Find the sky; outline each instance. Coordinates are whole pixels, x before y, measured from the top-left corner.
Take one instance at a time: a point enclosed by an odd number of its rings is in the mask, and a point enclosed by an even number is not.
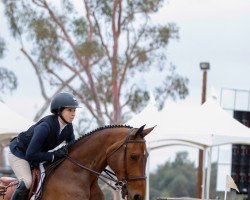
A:
[[[199,62],[210,62],[210,68],[207,79],[207,96],[216,94],[218,99],[221,99],[221,91],[226,92],[225,88],[244,90],[250,90],[250,36],[250,0],[167,0],[158,14],[152,17],[154,21],[161,23],[175,23],[179,29],[179,39],[170,41],[168,49],[166,51],[168,63],[173,63],[177,68],[178,73],[189,79],[189,95],[185,101],[191,104],[201,104],[202,72],[199,67]],[[2,8],[0,4],[0,35],[7,39],[7,44],[8,50],[4,59],[0,60],[0,66],[7,66],[15,72],[18,78],[19,85],[18,89],[11,94],[5,94],[4,99],[5,103],[12,109],[27,118],[32,119],[39,108],[43,103],[38,87],[38,83],[33,70],[29,63],[20,52],[20,46],[11,39],[7,27],[6,19],[2,15]],[[168,159],[172,159],[176,151],[187,150],[187,147],[170,147],[166,152],[166,149],[157,150],[151,157],[155,157],[153,169],[164,162]],[[248,101],[248,92],[237,94],[240,100],[236,106],[240,107],[242,106],[247,107]],[[229,108],[233,105],[233,93],[229,92],[223,93],[223,99],[227,100]],[[190,153],[190,159],[197,160],[196,155],[197,150],[189,149]],[[151,76],[150,81],[156,81],[157,77]],[[163,158],[155,155],[165,155]]]

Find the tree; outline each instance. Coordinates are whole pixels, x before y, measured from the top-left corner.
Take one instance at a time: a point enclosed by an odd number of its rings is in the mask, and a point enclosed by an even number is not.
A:
[[[188,93],[187,85],[189,81],[175,72],[175,66],[165,67],[166,57],[166,49],[170,39],[178,39],[178,28],[173,24],[162,25],[153,23],[150,16],[156,13],[163,4],[165,0],[98,0],[92,1],[88,0],[78,1],[62,0],[60,5],[52,5],[53,1],[41,0],[22,0],[16,1],[4,0],[5,12],[8,19],[13,37],[20,42],[22,52],[30,62],[36,73],[45,102],[43,106],[37,114],[35,120],[41,117],[48,106],[54,94],[66,89],[71,90],[80,100],[86,111],[83,118],[87,118],[102,127],[105,123],[118,124],[123,123],[129,117],[128,113],[137,112],[143,108],[149,99],[149,91],[141,77],[150,70],[157,71],[166,76],[165,80],[160,82],[154,91],[159,101],[160,109],[164,106],[165,99],[170,97],[177,98],[185,98]],[[79,12],[73,2],[78,2],[77,7],[83,9]]]
[[[150,174],[150,199],[155,199],[158,197],[196,197],[197,195],[196,191],[197,175],[197,170],[194,165],[194,163],[187,159],[188,153],[186,152],[177,152],[176,158],[174,162],[167,161],[164,165],[160,166],[155,173]]]
[[[217,174],[218,176],[217,172],[218,170],[217,166],[218,164],[214,162],[215,163],[211,163],[211,170],[210,185],[210,192],[209,194],[210,198],[215,199],[216,199],[218,194],[217,193],[216,189],[217,179]]]
[[[158,197],[197,197],[197,169],[192,161],[188,160],[188,153],[185,151],[181,152],[178,152],[174,161],[172,162],[168,161],[164,164],[158,167],[158,168],[155,172],[150,174],[150,199],[155,199]],[[217,169],[217,163],[212,163],[211,168],[210,191],[210,198],[216,198],[216,191]]]
[[[17,79],[15,75],[12,71],[7,69],[7,68],[0,66],[0,90],[1,94],[2,94],[8,91],[12,91],[16,89],[17,87]],[[0,59],[3,58],[6,47],[4,40],[0,37]],[[1,95],[0,95],[0,99],[1,99]]]

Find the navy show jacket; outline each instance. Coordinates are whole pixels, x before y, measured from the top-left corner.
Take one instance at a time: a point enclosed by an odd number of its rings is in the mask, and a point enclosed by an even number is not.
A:
[[[60,126],[57,115],[50,115],[43,118],[31,127],[26,131],[22,132],[14,139],[10,143],[10,149],[13,154],[18,157],[26,160],[32,164],[37,164],[44,161],[52,161],[53,157],[53,153],[48,151],[53,149],[64,141],[69,143],[75,140],[75,138],[72,124],[67,124],[60,134]]]

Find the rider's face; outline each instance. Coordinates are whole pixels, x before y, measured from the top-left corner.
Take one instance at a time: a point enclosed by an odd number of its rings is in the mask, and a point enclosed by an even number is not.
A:
[[[74,121],[76,110],[76,108],[66,108],[64,109],[63,109],[62,114],[63,118],[69,123],[72,123],[73,119]]]

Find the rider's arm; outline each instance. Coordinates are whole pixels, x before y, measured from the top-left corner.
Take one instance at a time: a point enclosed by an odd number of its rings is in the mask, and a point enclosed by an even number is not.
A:
[[[49,133],[50,133],[48,124],[44,122],[35,127],[34,132],[34,133],[31,140],[26,152],[26,157],[25,155],[26,160],[31,161],[43,162],[44,161],[52,161],[53,159],[53,153],[51,152],[44,152],[42,149],[43,146],[46,141],[47,137],[49,137]]]

